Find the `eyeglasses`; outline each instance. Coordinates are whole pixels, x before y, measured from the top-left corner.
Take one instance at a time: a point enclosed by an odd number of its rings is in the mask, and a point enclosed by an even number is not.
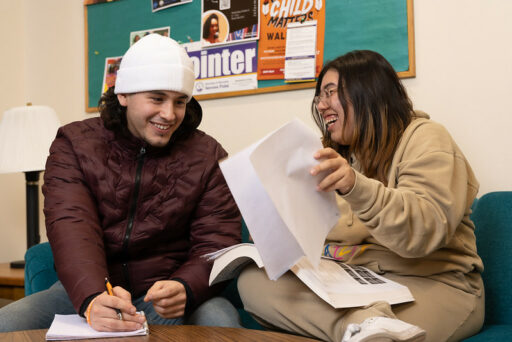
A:
[[[327,105],[330,106],[330,100],[332,95],[337,92],[337,86],[332,86],[331,88],[325,89],[318,95],[314,97],[313,102],[318,111],[318,105],[322,102]],[[325,100],[329,100],[326,103]]]

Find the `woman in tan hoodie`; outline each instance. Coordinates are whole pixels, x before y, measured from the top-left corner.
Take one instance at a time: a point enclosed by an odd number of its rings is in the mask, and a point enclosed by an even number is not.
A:
[[[471,205],[478,191],[478,183],[466,159],[445,128],[429,119],[427,114],[414,110],[405,90],[392,67],[380,54],[372,51],[353,51],[328,63],[320,73],[312,106],[313,116],[323,135],[324,148],[313,156],[320,162],[310,171],[314,175],[326,170],[328,174],[318,185],[318,191],[336,191],[341,214],[340,220],[327,237],[324,254],[349,264],[360,265],[408,287],[415,298],[415,302],[393,305],[380,301],[364,307],[335,310],[317,296],[289,272],[275,282],[268,280],[264,272],[254,267],[246,268],[239,278],[238,287],[246,309],[260,322],[268,327],[329,341],[459,341],[478,332],[484,320],[484,291],[480,274],[483,270],[483,264],[476,251],[474,225],[469,217]]]

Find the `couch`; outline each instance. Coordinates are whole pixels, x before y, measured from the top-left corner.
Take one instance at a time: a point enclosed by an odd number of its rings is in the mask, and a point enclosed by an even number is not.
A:
[[[512,296],[508,292],[512,278],[512,191],[486,193],[474,202],[471,218],[475,222],[478,252],[483,260],[485,269],[482,275],[485,285],[486,307],[486,315],[483,328],[478,334],[463,341],[466,342],[494,342],[511,340],[512,334]],[[26,252],[25,285],[25,294],[27,295],[47,288],[58,279],[53,266],[53,259],[49,243],[43,243],[32,247]],[[223,294],[227,298],[237,307],[241,316],[243,327],[257,329],[263,329],[244,309],[238,293],[235,280],[229,284]],[[242,235],[243,241],[248,241],[248,233],[244,225]]]
[[[476,226],[477,246],[478,252],[484,263],[484,271],[482,275],[484,281],[486,302],[485,309],[485,319],[483,329],[476,335],[464,340],[464,342],[483,342],[512,341],[512,296],[509,292],[512,279],[512,191],[487,193],[475,201],[472,208],[473,212],[471,217]]]

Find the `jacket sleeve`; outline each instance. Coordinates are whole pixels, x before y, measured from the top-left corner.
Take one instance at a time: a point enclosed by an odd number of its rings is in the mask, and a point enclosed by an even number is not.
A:
[[[204,190],[195,211],[190,226],[190,237],[191,247],[186,261],[172,274],[172,278],[177,278],[188,285],[190,291],[186,294],[193,297],[187,300],[187,311],[199,305],[216,294],[223,288],[216,285],[209,287],[208,283],[212,262],[207,262],[203,255],[241,242],[241,215],[228,187],[217,161],[228,155],[218,143],[215,148],[215,161],[207,170],[204,175],[206,181]]]
[[[407,143],[400,162],[394,163],[396,169],[390,171],[389,183],[397,183],[387,187],[382,183],[356,172],[356,182],[351,192],[342,197],[349,202],[353,211],[369,230],[370,234],[381,244],[403,257],[410,258],[422,257],[445,246],[453,236],[476,194],[478,185],[466,160],[444,128],[417,130]]]
[[[47,160],[43,186],[45,219],[48,239],[51,245],[58,277],[65,288],[76,310],[80,313],[80,308],[85,299],[104,290],[104,277],[108,274],[100,224],[95,201],[85,181],[81,168],[70,141],[63,132],[61,127],[50,149],[50,154]]]

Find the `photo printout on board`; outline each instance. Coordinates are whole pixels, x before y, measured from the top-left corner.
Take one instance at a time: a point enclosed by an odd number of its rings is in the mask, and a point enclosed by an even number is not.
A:
[[[101,93],[103,94],[105,92],[111,87],[115,85],[116,76],[122,59],[122,56],[119,56],[115,57],[107,57],[105,60],[105,66],[103,80],[102,89]]]
[[[152,33],[156,33],[161,35],[163,36],[170,37],[170,26],[165,27],[155,28],[154,28],[143,30],[130,32],[130,46],[134,44],[136,42],[141,38]]]
[[[192,2],[192,0],[149,0],[151,1],[152,11],[154,12],[168,8],[179,5]]]
[[[259,4],[259,0],[202,0],[201,40],[204,46],[217,45],[251,40],[255,40],[259,38],[259,13],[258,8]]]

